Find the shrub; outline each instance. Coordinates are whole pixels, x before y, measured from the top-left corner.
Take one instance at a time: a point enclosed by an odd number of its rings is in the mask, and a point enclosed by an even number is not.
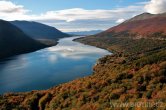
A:
[[[33,110],[34,109],[38,109],[38,99],[39,99],[41,95],[38,93],[34,93],[32,96],[25,101],[25,106],[26,104],[28,108]]]
[[[150,99],[152,94],[152,91],[148,91],[146,94],[146,98]]]
[[[164,68],[165,69],[161,69],[158,74],[161,75],[162,75],[166,76],[166,69]]]
[[[42,97],[39,101],[39,104],[40,110],[44,110],[45,108],[46,103],[50,100],[52,95],[49,93],[48,93]]]
[[[137,91],[146,91],[146,86],[145,85],[141,85],[136,87]]]
[[[120,95],[115,93],[111,93],[110,95],[110,99],[114,99],[112,100],[116,99],[119,99]]]

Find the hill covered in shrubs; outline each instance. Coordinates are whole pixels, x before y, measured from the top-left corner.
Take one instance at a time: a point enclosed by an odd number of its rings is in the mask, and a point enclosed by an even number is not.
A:
[[[166,56],[166,39],[156,39],[147,37],[143,38],[135,38],[135,36],[128,36],[132,34],[120,33],[110,33],[104,32],[99,34],[78,39],[76,41],[106,49],[113,52],[115,54],[111,55],[105,56],[97,61],[95,66],[94,66],[92,75],[90,76],[74,80],[70,82],[56,86],[47,90],[39,91],[34,91],[23,93],[8,93],[0,96],[0,108],[3,110],[11,109],[26,110],[91,110],[113,110],[111,109],[120,110],[136,109],[141,110],[153,110],[155,109],[162,110],[166,109]]]
[[[166,87],[166,50],[164,49],[153,51],[145,54],[141,54],[137,56],[127,56],[123,54],[115,54],[110,56],[106,56],[98,60],[96,64],[93,69],[94,70],[92,75],[88,77],[81,78],[52,88],[47,90],[39,91],[35,91],[24,93],[11,93],[5,94],[0,97],[0,108],[3,110],[15,108],[15,109],[28,110],[26,109],[35,110],[60,110],[64,109],[69,110],[102,110],[109,109],[107,110],[114,109],[118,109],[126,108],[124,109],[134,108],[138,108],[144,110],[149,110],[165,108],[166,106],[166,93],[165,95]],[[123,105],[124,104],[128,104],[131,103],[140,103],[144,104],[147,103],[152,104],[147,107],[143,106],[134,106],[129,105],[127,106]],[[122,106],[118,106],[120,103]]]

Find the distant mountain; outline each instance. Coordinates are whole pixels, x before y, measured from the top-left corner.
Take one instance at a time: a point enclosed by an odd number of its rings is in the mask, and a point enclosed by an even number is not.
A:
[[[24,32],[17,27],[6,21],[2,20],[0,20],[0,59],[8,57],[14,55],[30,52],[46,47],[46,45],[40,43],[26,35]]]
[[[97,34],[103,31],[101,30],[92,30],[90,31],[82,31],[72,32],[68,32],[68,34],[75,35],[92,35]]]
[[[133,18],[128,20],[117,26],[111,28],[104,32],[109,33],[122,33],[126,32],[124,33],[139,35],[143,37],[147,37],[155,35],[166,35],[166,13],[161,14],[157,14],[143,13],[143,14],[136,16]]]
[[[56,40],[60,38],[67,37],[71,36],[67,34],[62,32],[55,28],[47,25],[36,22],[26,21],[11,21],[12,25],[13,24],[22,30],[24,30],[22,31],[31,37],[37,39],[47,39]]]

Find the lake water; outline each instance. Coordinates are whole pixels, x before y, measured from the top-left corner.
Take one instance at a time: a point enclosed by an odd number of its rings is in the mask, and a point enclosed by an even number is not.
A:
[[[58,45],[48,48],[47,48],[31,53],[19,55],[15,57],[10,58],[10,60],[6,61],[0,62],[0,94],[7,92],[21,92],[33,90],[40,90],[47,89],[56,85],[76,79],[82,77],[90,75],[92,72],[92,68],[96,62],[97,59],[105,55],[110,54],[112,54],[107,51],[96,47],[85,45],[77,42],[71,41],[76,38],[78,37],[69,37],[71,38],[66,38],[60,39]]]

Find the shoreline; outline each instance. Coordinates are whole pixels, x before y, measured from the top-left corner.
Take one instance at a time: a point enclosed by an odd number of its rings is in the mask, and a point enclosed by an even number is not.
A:
[[[115,54],[106,56],[99,58],[97,63],[93,67],[93,72],[91,75],[80,78],[75,79],[71,81],[54,86],[49,89],[43,90],[36,90],[25,92],[7,93],[0,96],[0,100],[2,104],[0,107],[5,108],[10,107],[7,105],[11,105],[10,108],[14,108],[31,109],[38,110],[39,108],[46,109],[71,109],[71,108],[75,109],[77,108],[84,109],[84,107],[94,107],[104,109],[109,109],[113,106],[111,105],[115,100],[117,103],[124,102],[131,102],[135,101],[137,103],[141,102],[145,103],[148,101],[156,102],[158,99],[164,100],[166,95],[162,91],[166,90],[164,84],[165,79],[164,75],[165,71],[163,70],[166,66],[166,59],[165,57],[166,53],[166,49],[157,51],[152,51],[151,53],[139,55],[134,57],[132,55],[124,56],[119,54]],[[153,94],[156,94],[156,90],[158,92],[157,97]],[[162,100],[161,104],[166,104]],[[151,89],[152,86],[157,88]],[[154,81],[159,81],[157,82],[153,84]],[[160,106],[157,107],[160,108]]]
[[[89,76],[86,76],[78,78],[68,81],[64,83],[61,83],[57,85],[51,87],[47,89],[35,90],[34,88],[34,90],[19,92],[20,91],[14,92],[7,92],[0,94],[0,95],[11,94],[21,94],[28,93],[36,91],[46,91],[52,88],[54,88],[60,85],[61,85],[72,82],[72,81],[77,80],[81,78],[88,77],[92,75],[93,75],[93,71]],[[21,54],[17,55],[7,58],[4,60],[1,61],[4,62],[16,57],[20,55],[28,54],[31,53],[44,49],[51,47],[53,46],[49,46],[44,48],[43,48],[35,51]],[[114,54],[113,53],[107,50],[106,49],[91,45],[89,45],[87,46],[90,46],[102,49],[103,50],[107,51],[113,54],[110,55]],[[91,69],[93,70],[94,66],[97,64],[98,60],[108,55],[105,55],[101,57],[97,59],[97,60]],[[88,45],[86,44],[79,42],[74,40],[76,39],[71,40],[75,42],[77,42],[83,44],[83,45]],[[65,38],[62,38],[58,40],[56,45],[52,45],[55,46],[60,42],[58,41]],[[77,37],[81,38],[82,36],[81,37],[77,36],[73,36],[73,37]]]

